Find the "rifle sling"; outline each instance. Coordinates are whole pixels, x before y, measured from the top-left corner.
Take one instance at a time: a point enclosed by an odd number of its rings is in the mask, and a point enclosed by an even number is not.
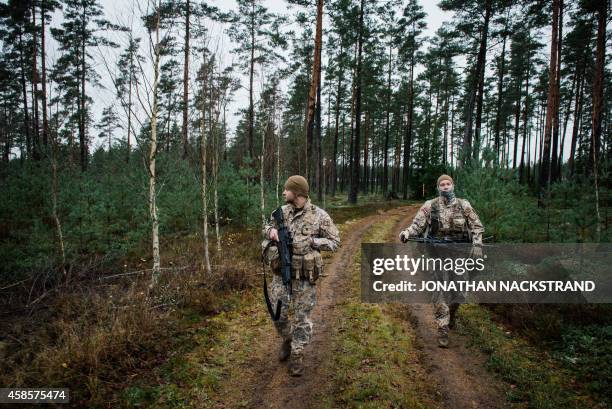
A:
[[[269,295],[266,276],[266,267],[265,262],[264,255],[269,248],[273,245],[275,245],[274,241],[270,241],[266,246],[262,253],[263,285],[264,296],[267,308],[272,320],[274,321],[278,321],[280,317],[282,302],[279,298],[277,301],[276,310],[274,313],[271,301]]]

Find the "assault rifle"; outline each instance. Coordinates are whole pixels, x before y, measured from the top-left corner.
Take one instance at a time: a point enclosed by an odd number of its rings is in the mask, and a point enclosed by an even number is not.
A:
[[[410,237],[406,239],[407,241],[423,243],[428,244],[446,244],[465,243],[469,243],[469,241],[465,239],[461,240],[452,240],[444,238],[439,238],[431,236],[425,237]]]
[[[274,211],[272,215],[278,226],[278,242],[270,242],[264,251],[265,252],[269,246],[276,245],[278,249],[281,266],[281,272],[283,283],[288,290],[289,297],[292,295],[291,267],[292,253],[292,247],[293,241],[291,235],[284,222],[283,212],[281,206]],[[276,311],[273,311],[271,302],[269,296],[265,272],[265,266],[264,269],[264,296],[268,310],[273,321],[277,321],[280,317],[282,302],[280,299],[277,300]]]
[[[467,239],[453,240],[445,238],[439,238],[431,236],[424,237],[410,237],[406,238],[406,242],[410,241],[412,242],[416,242],[428,244],[447,244],[468,243],[472,242]],[[494,236],[483,237],[483,242],[489,240]]]

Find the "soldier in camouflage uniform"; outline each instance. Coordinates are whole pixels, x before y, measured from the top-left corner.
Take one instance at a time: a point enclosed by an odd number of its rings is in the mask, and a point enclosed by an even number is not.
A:
[[[311,341],[313,326],[309,316],[316,302],[316,280],[323,271],[322,251],[335,251],[340,244],[339,232],[328,213],[310,202],[308,182],[302,176],[294,175],[287,180],[283,194],[287,204],[282,206],[284,223],[293,240],[292,253],[292,294],[290,295],[282,280],[277,246],[268,247],[265,257],[272,267],[273,275],[270,291],[271,304],[275,306],[278,299],[282,301],[280,320],[273,322],[283,341],[279,354],[279,360],[284,361],[290,358],[289,373],[293,376],[301,376],[304,370],[303,363],[303,349]],[[275,219],[271,217],[269,223],[265,225],[262,232],[265,240],[261,245],[265,248],[269,240],[278,241],[278,226]],[[290,306],[293,314],[289,316]]]
[[[472,257],[482,257],[482,236],[484,228],[477,214],[467,200],[455,197],[453,179],[447,175],[441,175],[437,181],[439,196],[426,202],[419,210],[408,228],[400,233],[400,240],[405,243],[409,237],[429,236],[457,241],[473,242]],[[457,312],[460,304],[456,302],[451,302],[449,307],[447,300],[437,293],[433,300],[435,317],[438,327],[438,342],[440,347],[448,347],[448,330],[455,327]]]

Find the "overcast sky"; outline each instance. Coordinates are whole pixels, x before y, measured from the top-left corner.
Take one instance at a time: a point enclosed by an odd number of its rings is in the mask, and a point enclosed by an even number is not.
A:
[[[103,88],[89,88],[88,92],[94,99],[92,110],[97,121],[103,108],[110,105],[115,104],[119,115],[123,115],[117,101],[107,66],[112,70],[116,70],[115,63],[119,50],[93,49],[92,53],[96,59],[95,69],[102,77],[101,81]],[[140,16],[147,6],[147,1],[143,0],[101,0],[107,19],[112,22],[127,25],[132,25],[136,34],[143,37],[147,34],[142,30]],[[424,34],[433,36],[444,20],[450,20],[451,14],[440,10],[434,1],[423,1],[422,5],[427,14],[427,29]],[[224,26],[219,23],[206,23],[215,44],[221,50],[224,57],[225,64],[229,65],[235,56],[229,52],[234,46],[227,36],[223,34]],[[228,122],[231,133],[239,120],[233,114],[248,105],[248,92],[244,87],[235,94],[234,100],[228,108]],[[283,0],[267,0],[262,3],[272,12],[293,15],[298,7],[289,5]],[[214,0],[209,3],[225,10],[236,9],[236,4],[234,0]],[[51,37],[47,35],[49,52],[49,66],[57,57],[56,46]],[[105,142],[96,137],[98,131],[92,127],[91,132],[93,148]],[[109,34],[111,38],[124,46],[126,42],[126,34]],[[261,88],[262,73],[258,72],[256,76],[256,92]],[[53,27],[62,23],[61,11],[54,16]],[[192,59],[192,73],[198,63],[196,55]],[[181,66],[180,71],[182,76],[182,54],[179,59]],[[117,131],[116,137],[120,138],[123,132]],[[146,47],[146,37],[140,45]],[[246,76],[241,81],[246,85]],[[177,118],[179,125],[183,119]],[[179,36],[183,34],[176,32]]]
[[[119,50],[109,50],[101,48],[95,49],[90,52],[96,58],[95,69],[101,77],[102,88],[95,88],[89,87],[88,93],[95,100],[92,109],[96,123],[99,118],[102,108],[114,104],[117,112],[125,123],[125,118],[115,94],[108,68],[115,74],[117,70],[115,64]],[[147,8],[148,0],[101,0],[107,19],[114,23],[133,26],[135,35],[143,37],[141,44],[141,49],[146,50],[148,43],[140,17]],[[231,64],[233,59],[237,57],[230,52],[234,45],[224,33],[226,26],[208,21],[206,23],[212,43],[211,47],[219,50],[226,66]],[[423,32],[424,36],[433,37],[437,29],[445,22],[451,21],[452,14],[439,9],[437,2],[424,0],[420,2],[426,13],[427,29]],[[245,87],[235,94],[234,99],[228,108],[228,113],[227,117],[230,136],[239,120],[235,113],[248,105],[248,92]],[[290,6],[283,0],[267,0],[262,3],[271,11],[291,16],[296,13],[296,6]],[[214,0],[209,3],[218,7],[223,10],[236,9],[236,4],[234,0]],[[191,88],[190,94],[193,95],[196,85],[194,79],[196,68],[199,64],[198,56],[193,56],[190,63],[192,75]],[[48,63],[50,67],[57,56],[54,42],[49,34],[48,38],[49,59]],[[93,151],[97,146],[106,143],[97,137],[98,131],[93,126],[90,130]],[[125,33],[110,33],[109,37],[122,45],[122,49],[127,43],[127,37]],[[259,70],[255,76],[256,80],[255,89],[256,95],[261,88],[262,79],[266,73]],[[62,21],[61,12],[57,12],[51,26],[58,26]],[[176,69],[182,77],[182,54],[177,57],[180,66]],[[125,132],[117,131],[115,135],[117,139],[124,139]],[[182,25],[173,28],[178,38],[183,36],[177,31],[182,29]],[[247,77],[243,75],[242,82],[243,86],[247,84]],[[547,58],[546,47],[542,51],[543,58]],[[176,119],[179,126],[182,122],[182,117]],[[145,118],[140,110],[140,117]],[[179,47],[182,40],[178,39]],[[182,92],[182,86],[177,92]],[[548,31],[544,36],[549,37]],[[463,59],[458,62],[462,65]],[[487,69],[491,69],[491,63]]]

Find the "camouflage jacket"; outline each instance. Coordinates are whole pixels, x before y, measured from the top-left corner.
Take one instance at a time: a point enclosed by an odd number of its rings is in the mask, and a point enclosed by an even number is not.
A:
[[[284,222],[293,239],[293,254],[305,254],[313,250],[335,251],[340,246],[340,241],[339,232],[328,213],[314,204],[308,199],[303,208],[299,209],[295,208],[292,204],[287,204],[282,206]],[[263,227],[262,232],[264,239],[269,239],[269,231],[273,228],[279,229],[275,219],[271,216],[269,222]]]
[[[410,237],[416,237],[431,234],[432,222],[432,213],[435,213],[435,207],[439,208],[438,215],[438,233],[433,235],[439,237],[447,237],[451,239],[455,239],[464,233],[468,234],[473,244],[482,244],[482,235],[484,231],[484,227],[475,211],[467,200],[455,198],[448,204],[442,196],[426,201],[421,207],[414,218],[412,223],[403,233]]]

